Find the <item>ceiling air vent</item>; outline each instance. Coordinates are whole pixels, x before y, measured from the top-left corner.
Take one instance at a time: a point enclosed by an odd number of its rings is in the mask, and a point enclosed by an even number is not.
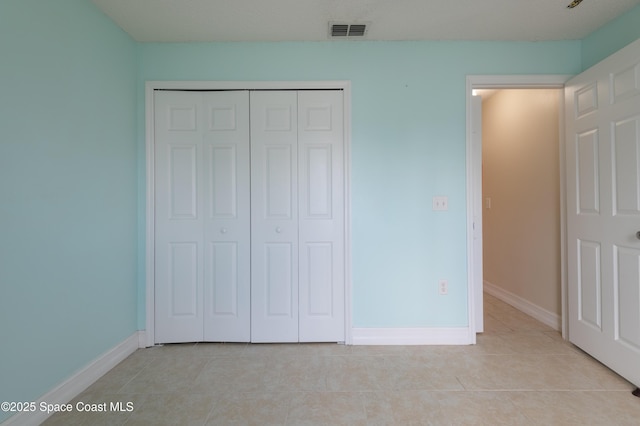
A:
[[[363,37],[366,33],[367,28],[367,24],[355,24],[333,23],[329,23],[330,31],[330,37],[336,37],[340,38],[342,37],[346,38],[351,37]]]

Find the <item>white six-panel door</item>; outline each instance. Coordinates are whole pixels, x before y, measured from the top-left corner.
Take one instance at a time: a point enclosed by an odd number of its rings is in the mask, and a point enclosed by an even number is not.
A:
[[[252,320],[251,334],[253,342],[293,342],[344,341],[344,231],[343,104],[341,91],[281,91],[277,92],[251,92],[252,212]]]
[[[640,41],[636,41],[568,82],[565,90],[566,110],[567,210],[569,325],[569,337],[572,342],[636,385],[640,385],[640,240],[636,234],[640,229]]]
[[[155,343],[202,341],[248,341],[250,317],[249,304],[250,291],[249,166],[249,138],[248,91],[211,92],[157,91],[155,95],[155,136],[156,194],[155,277]]]
[[[344,152],[342,91],[258,91],[182,92],[158,91],[155,95],[155,155],[156,171],[155,304],[156,342],[217,341],[288,342],[307,341],[344,341]]]

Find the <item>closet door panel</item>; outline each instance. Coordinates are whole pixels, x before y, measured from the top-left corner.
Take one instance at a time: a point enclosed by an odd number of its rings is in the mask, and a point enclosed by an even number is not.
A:
[[[250,340],[250,180],[249,91],[221,91],[217,92],[203,92],[204,128],[203,134],[204,178],[202,185],[204,196],[204,260],[204,341],[246,342]]]
[[[203,334],[203,275],[201,271],[203,263],[203,228],[202,199],[199,192],[199,183],[202,179],[201,142],[203,112],[200,93],[159,91],[155,93],[155,135],[156,195],[155,222],[156,226],[155,245],[155,335],[156,343],[200,341]]]
[[[252,278],[251,303],[251,342],[298,342],[298,223],[297,140],[297,97],[295,91],[258,91],[251,93],[251,227],[252,238],[251,259]]]
[[[210,92],[156,91],[155,96],[156,235],[155,258],[156,272],[155,295],[156,343],[203,341],[250,341],[250,283],[249,108],[247,91]]]
[[[345,341],[344,293],[345,279],[344,215],[345,205],[343,94],[340,90],[320,91],[157,91],[155,105],[156,228],[155,243],[155,310],[157,343],[203,341],[254,342]]]
[[[300,199],[299,236],[299,277],[299,338],[301,342],[345,341],[344,316],[345,312],[344,299],[344,165],[343,91],[331,91],[298,91],[299,125],[298,149],[299,153],[299,181],[298,190]]]

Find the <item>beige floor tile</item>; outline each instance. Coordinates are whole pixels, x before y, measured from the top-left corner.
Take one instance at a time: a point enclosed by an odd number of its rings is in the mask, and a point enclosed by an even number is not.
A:
[[[233,425],[259,426],[284,425],[286,422],[291,400],[295,394],[293,393],[269,392],[267,393],[243,393],[222,395],[214,400],[206,425],[218,425],[222,426]]]
[[[428,391],[384,391],[386,392],[363,393],[364,404],[367,418],[367,424],[376,425],[445,425],[450,424],[446,414],[438,400],[436,393]]]
[[[573,392],[560,391],[558,392],[528,392],[510,393],[509,397],[528,419],[536,424],[543,425],[599,425],[608,426],[637,425],[640,414],[640,403],[628,392],[571,391]]]
[[[576,347],[564,341],[559,333],[490,295],[485,295],[485,332],[477,336],[477,345],[461,346],[348,346],[337,344],[239,344],[199,343],[164,345],[137,351],[102,377],[72,402],[133,402],[134,411],[101,413],[74,412],[57,414],[46,420],[45,425],[339,425],[628,425],[640,425],[640,399],[631,395],[632,385]]]
[[[144,367],[142,371],[120,389],[118,393],[175,393],[188,391],[193,385],[195,379],[207,363],[207,359],[203,358],[193,358],[189,356],[181,357],[174,353],[169,357],[165,357],[155,358],[148,364]]]
[[[145,426],[152,425],[156,426],[167,425],[182,425],[186,426],[197,425],[203,425],[207,421],[210,412],[214,404],[214,397],[209,395],[194,394],[186,393],[146,395],[140,406],[135,409],[128,418],[125,424],[128,426]]]
[[[449,356],[445,355],[419,357],[411,356],[394,356],[384,357],[384,364],[371,371],[383,390],[464,390],[456,374],[457,370],[460,366]]]
[[[125,423],[135,410],[139,409],[143,403],[144,396],[140,395],[126,395],[111,393],[96,393],[85,391],[71,401],[72,411],[63,413],[57,413],[47,419],[43,424],[48,426],[101,425],[121,425]],[[85,409],[95,407],[105,411],[90,411]]]
[[[514,331],[510,326],[499,319],[490,314],[485,314],[484,319],[484,330],[485,334],[492,333],[503,333],[510,332]]]
[[[354,392],[303,392],[294,394],[291,400],[286,423],[288,425],[296,426],[313,425],[367,425],[367,421],[363,399],[360,393]]]
[[[527,354],[557,354],[561,355],[576,354],[576,348],[561,339],[554,338],[552,333],[559,334],[555,332],[532,330],[534,331],[524,331],[499,334],[495,337],[502,341],[504,346],[508,348],[512,353]]]
[[[298,356],[296,357],[288,357],[272,361],[271,371],[277,375],[273,380],[276,390],[280,392],[293,391],[327,391],[327,376],[331,370],[330,359],[337,357],[311,356]]]
[[[346,355],[350,353],[351,347],[342,344],[330,343],[301,343],[299,344],[252,344],[248,345],[245,354],[251,356],[275,358],[307,356],[329,356],[333,355],[340,356]]]
[[[380,390],[381,385],[373,373],[378,367],[380,359],[375,357],[370,357],[353,355],[346,357],[333,357],[327,360],[326,383],[327,389],[331,391],[373,391]]]
[[[461,372],[458,378],[466,390],[573,390],[580,390],[587,389],[594,382],[580,371],[570,366],[576,356],[546,355],[542,354],[536,355],[515,354],[513,355],[490,355],[474,357],[470,363],[470,367],[465,372]]]
[[[133,379],[153,360],[143,348],[135,352],[126,359],[121,362],[109,371],[87,389],[87,392],[94,393],[114,393],[121,389],[126,384]]]
[[[509,398],[504,392],[438,392],[433,395],[439,402],[441,410],[445,415],[448,424],[457,425],[485,425],[489,426],[498,425],[534,425]]]
[[[194,356],[213,357],[233,357],[242,356],[247,353],[247,343],[208,343],[199,343],[194,346],[192,351]]]
[[[216,394],[228,392],[256,392],[277,391],[278,376],[279,372],[273,359],[256,357],[244,357],[226,358],[210,358],[206,364],[192,381],[191,392],[200,393]]]
[[[590,356],[582,352],[577,352],[566,357],[560,357],[559,365],[569,370],[574,374],[579,374],[586,378],[587,386],[583,389],[596,390],[625,390],[633,387],[632,385],[614,372]]]

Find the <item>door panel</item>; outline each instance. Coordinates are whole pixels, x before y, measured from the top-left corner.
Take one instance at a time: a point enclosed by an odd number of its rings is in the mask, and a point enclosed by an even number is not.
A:
[[[288,342],[309,341],[345,341],[344,275],[345,271],[344,131],[342,91],[235,91],[203,92],[159,91],[155,93],[156,236],[155,255],[156,275],[155,292],[156,342],[217,341]]]
[[[578,214],[598,214],[600,201],[599,188],[599,153],[598,134],[597,130],[590,130],[579,135],[576,140],[577,161],[576,166],[576,175],[578,191]]]
[[[294,294],[293,283],[293,272],[292,268],[293,262],[292,244],[288,243],[268,243],[264,245],[265,253],[265,259],[263,275],[262,279],[265,283],[266,303],[265,309],[266,317],[271,318],[283,317],[295,319],[295,314],[293,306],[294,301],[291,296]]]
[[[237,167],[237,151],[236,146],[232,145],[228,146],[219,146],[210,146],[208,162],[211,172],[209,186],[210,192],[208,195],[210,219],[235,219],[237,216],[238,188],[237,176],[238,172]]]
[[[201,92],[203,108],[206,113],[206,127],[202,134],[205,156],[202,188],[206,201],[206,214],[204,220],[205,259],[204,278],[204,341],[247,342],[250,338],[250,218],[249,95],[248,91]]]
[[[197,201],[196,186],[196,176],[197,168],[196,164],[197,154],[197,149],[195,145],[190,145],[182,146],[170,144],[168,147],[169,151],[169,166],[170,186],[169,190],[170,202],[170,219],[196,219],[197,215],[196,210]]]
[[[197,341],[202,339],[203,327],[202,283],[203,275],[199,270],[202,266],[203,246],[201,202],[197,190],[202,171],[199,155],[201,131],[197,126],[200,121],[202,110],[198,94],[156,92],[155,97],[155,162],[157,171],[155,220],[157,232],[155,238],[155,333],[156,343]]]
[[[331,219],[332,213],[332,152],[330,143],[325,145],[307,146],[303,147],[303,154],[307,159],[307,163],[305,166],[307,186],[303,197],[307,201],[303,206],[303,213],[305,218]]]
[[[297,147],[298,143],[297,118],[297,95],[295,91],[251,92],[251,267],[252,273],[251,294],[251,342],[298,342],[298,234]]]
[[[594,242],[578,240],[578,277],[579,309],[580,321],[590,325],[596,329],[601,330],[601,313],[602,309],[601,296],[601,279],[600,266],[601,262],[600,249],[600,244]]]
[[[615,336],[619,338],[621,342],[640,352],[640,310],[638,310],[638,302],[640,299],[640,249],[632,249],[615,247],[615,261],[616,270],[614,286],[614,291],[616,291],[616,325]]]
[[[640,64],[636,63],[626,68],[624,68],[619,71],[610,74],[611,84],[613,89],[612,94],[612,103],[617,103],[624,100],[626,98],[637,96],[640,92]]]
[[[309,289],[307,299],[301,301],[308,305],[300,309],[312,316],[323,316],[328,317],[332,315],[334,309],[333,302],[333,248],[331,243],[311,243],[306,245],[306,254],[307,276],[304,277]]]
[[[296,180],[292,173],[292,145],[264,146],[264,162],[262,166],[264,173],[261,180],[264,182],[264,218],[274,220],[281,219],[290,220],[292,217],[293,186]]]
[[[237,273],[238,269],[238,247],[237,243],[231,242],[223,242],[221,243],[210,243],[209,255],[212,257],[206,261],[208,269],[206,274],[210,281],[205,284],[210,287],[209,298],[204,305],[211,307],[211,316],[237,316],[240,309],[238,305],[238,300],[239,286]]]
[[[640,41],[636,41],[568,82],[565,91],[566,116],[567,205],[569,337],[572,342],[636,385],[640,384],[640,301],[640,239],[636,238],[636,232],[640,230],[640,129],[639,125],[640,109]]]
[[[638,168],[638,164],[640,164],[640,117],[637,116],[614,123],[613,128],[613,138],[612,142],[613,156],[613,165],[614,181],[613,179],[614,214],[631,215],[640,216],[640,174]]]
[[[169,287],[171,292],[170,305],[170,313],[172,317],[188,317],[193,318],[198,316],[198,259],[198,247],[196,242],[191,243],[183,242],[181,243],[169,243]]]
[[[299,157],[298,161],[299,175],[298,191],[300,195],[299,241],[300,249],[299,281],[300,303],[299,338],[301,342],[310,341],[345,341],[344,317],[345,313],[344,298],[345,251],[344,242],[344,154],[343,91],[298,91],[298,113],[300,120],[298,147]]]
[[[250,333],[249,296],[250,292],[249,251],[249,140],[248,91],[212,92],[180,92],[160,91],[155,93],[156,209],[156,241],[155,254],[156,274],[155,293],[156,342],[215,341],[248,341]],[[182,311],[190,313],[178,315]]]

